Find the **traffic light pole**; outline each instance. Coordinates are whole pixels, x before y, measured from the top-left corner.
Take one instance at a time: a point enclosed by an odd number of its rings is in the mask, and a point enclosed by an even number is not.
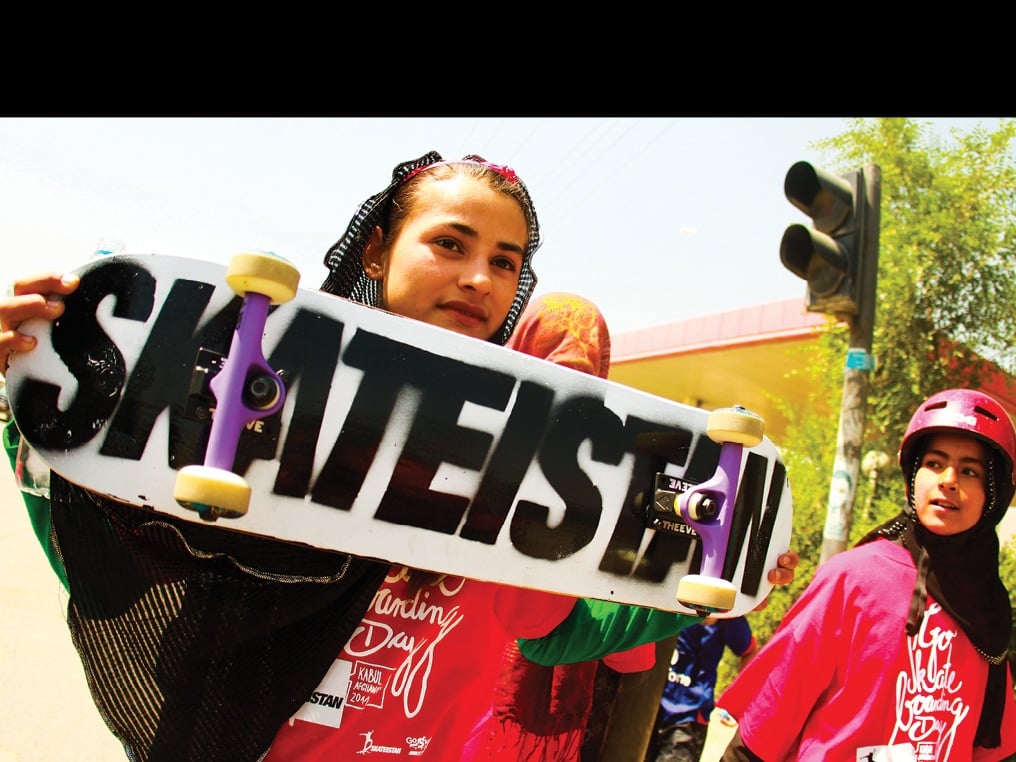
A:
[[[869,383],[869,373],[874,367],[872,348],[877,282],[880,212],[880,169],[876,164],[864,167],[864,176],[855,193],[862,194],[865,219],[860,222],[875,231],[859,237],[865,250],[860,252],[858,314],[845,317],[851,327],[844,376],[841,411],[820,563],[847,548],[860,467],[862,443]]]

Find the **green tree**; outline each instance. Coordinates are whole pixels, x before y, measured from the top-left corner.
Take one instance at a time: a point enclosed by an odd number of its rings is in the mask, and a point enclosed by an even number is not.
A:
[[[1016,357],[1011,348],[1016,331],[1016,156],[1013,151],[1016,121],[1002,119],[993,133],[982,127],[963,133],[954,130],[948,143],[925,123],[905,118],[852,119],[850,130],[817,144],[817,148],[834,155],[832,169],[840,171],[870,163],[879,164],[882,178],[881,229],[875,325],[872,345],[877,367],[871,375],[864,441],[865,450],[878,450],[895,455],[911,414],[923,399],[941,389],[956,386],[981,386],[1001,369],[1011,378],[1016,372]],[[859,488],[851,534],[852,542],[900,508],[897,500],[877,500],[875,514],[866,518],[856,510],[866,496]],[[835,449],[837,402],[830,413],[825,450]],[[830,342],[847,339],[843,326],[830,330]],[[843,367],[834,350],[825,372]],[[805,406],[789,413],[799,419],[813,414]],[[784,444],[792,452],[800,447],[790,436]],[[799,471],[790,472],[795,481],[808,481]],[[806,439],[800,444],[809,448],[822,443]]]
[[[994,133],[981,127],[965,134],[954,130],[950,146],[918,121],[898,119],[854,120],[852,130],[818,144],[818,148],[836,152],[840,168],[876,162],[882,169],[882,217],[876,313],[873,350],[879,364],[871,379],[866,441],[888,452],[894,450],[913,410],[929,394],[949,386],[979,386],[993,373],[992,361],[1010,375],[1016,374],[1016,357],[1011,348],[1016,329],[1016,168],[1013,151],[1016,122],[1002,119]]]
[[[827,169],[841,173],[873,162],[881,167],[881,225],[876,310],[872,348],[877,364],[870,377],[863,450],[888,453],[892,464],[878,480],[875,493],[865,479],[857,486],[849,544],[899,511],[904,499],[902,480],[895,459],[906,425],[919,402],[936,391],[953,386],[980,386],[1001,370],[1011,378],[1016,372],[1016,357],[1011,348],[1016,331],[1016,163],[1013,151],[1016,121],[1000,119],[993,132],[982,126],[967,133],[952,131],[949,141],[933,132],[928,124],[905,118],[851,119],[845,132],[813,146],[828,155]],[[779,401],[791,424],[782,444],[795,504],[793,546],[803,558],[793,585],[772,591],[768,608],[748,615],[762,643],[773,633],[791,603],[811,579],[820,556],[837,430],[848,331],[845,326],[831,321],[805,371],[800,387],[812,390],[807,400]],[[1002,577],[1011,590],[1016,590],[1016,545],[1003,548]],[[717,688],[721,691],[734,676],[734,660],[726,659]]]

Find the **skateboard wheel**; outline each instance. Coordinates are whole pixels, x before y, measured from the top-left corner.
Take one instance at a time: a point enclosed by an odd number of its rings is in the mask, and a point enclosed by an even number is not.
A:
[[[204,520],[213,520],[220,518],[239,518],[247,513],[252,489],[244,478],[230,471],[202,465],[191,465],[183,468],[178,472],[173,496],[181,506],[198,512]]]
[[[263,294],[269,298],[272,304],[279,304],[293,299],[296,295],[300,278],[300,271],[286,260],[273,254],[261,252],[238,253],[231,258],[226,277],[227,284],[239,295],[244,296],[248,292]]]
[[[742,407],[716,409],[708,417],[706,428],[706,433],[713,441],[721,444],[730,442],[749,447],[753,447],[762,441],[765,428],[764,420],[756,414]]]
[[[683,577],[679,583],[676,597],[678,602],[699,612],[716,613],[723,613],[732,610],[736,601],[736,588],[728,581],[720,578],[694,574]]]

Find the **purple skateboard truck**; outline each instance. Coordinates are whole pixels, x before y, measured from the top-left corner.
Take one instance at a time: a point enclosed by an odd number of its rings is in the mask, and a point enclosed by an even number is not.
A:
[[[247,513],[252,489],[245,479],[232,471],[242,431],[253,422],[281,411],[287,394],[282,375],[270,367],[263,354],[262,340],[270,306],[295,298],[300,276],[298,270],[284,260],[271,253],[242,253],[232,257],[226,281],[243,300],[228,356],[223,359],[209,353],[199,354],[191,389],[209,390],[214,400],[214,412],[203,464],[183,467],[178,474],[174,496],[181,506],[197,511],[203,520],[214,521],[220,518],[239,518]]]
[[[694,530],[701,544],[701,565],[698,573],[685,575],[679,582],[676,598],[679,603],[694,610],[701,616],[729,612],[735,605],[737,590],[734,584],[724,577],[724,568],[733,524],[744,449],[758,444],[764,437],[764,420],[741,406],[713,410],[707,422],[706,435],[721,446],[719,460],[714,474],[703,482],[691,485],[658,474],[655,498],[647,518],[657,530],[682,534]],[[683,522],[674,521],[678,516]]]

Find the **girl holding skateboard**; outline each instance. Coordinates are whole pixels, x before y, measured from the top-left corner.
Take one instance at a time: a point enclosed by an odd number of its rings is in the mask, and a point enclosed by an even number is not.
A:
[[[597,603],[509,588],[268,541],[161,516],[157,520],[69,484],[52,475],[52,530],[46,539],[65,562],[70,593],[70,624],[97,706],[132,759],[264,759],[352,759],[356,754],[397,749],[441,759],[457,759],[490,703],[507,638],[554,641],[541,655],[551,663],[585,661],[666,637],[697,618],[619,606],[609,619]],[[527,190],[513,170],[473,157],[447,162],[434,152],[396,166],[388,186],[361,204],[344,234],[327,253],[324,291],[499,344],[508,341],[537,281],[530,261],[540,242],[539,225]],[[13,298],[0,302],[0,357],[32,348],[16,327],[33,314],[56,318],[62,309],[57,296],[74,290],[75,280],[54,275],[17,281]],[[792,580],[796,557],[787,553],[769,580],[782,585]],[[589,633],[589,621],[600,621],[603,632]]]

